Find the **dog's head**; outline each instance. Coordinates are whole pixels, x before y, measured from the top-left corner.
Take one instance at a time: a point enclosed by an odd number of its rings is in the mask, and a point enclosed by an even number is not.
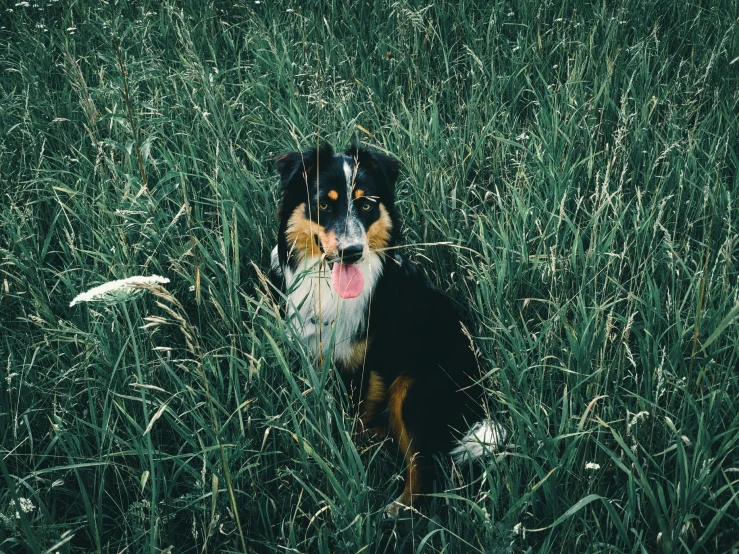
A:
[[[346,298],[353,298],[359,294],[363,280],[360,269],[361,262],[373,255],[384,256],[383,250],[395,244],[399,228],[394,203],[394,187],[400,165],[393,158],[355,146],[342,153],[335,153],[330,146],[325,145],[308,151],[287,153],[278,158],[277,163],[282,192],[278,253],[280,266],[294,268],[307,259],[316,258],[327,263],[332,272],[334,285],[340,295]]]

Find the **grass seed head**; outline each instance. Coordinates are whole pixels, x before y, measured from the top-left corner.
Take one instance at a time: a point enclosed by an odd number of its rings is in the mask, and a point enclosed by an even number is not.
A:
[[[124,279],[108,282],[93,288],[75,297],[70,303],[70,307],[80,302],[101,302],[110,305],[117,304],[131,299],[141,294],[148,285],[154,285],[168,283],[170,279],[154,275],[150,276],[134,276]]]

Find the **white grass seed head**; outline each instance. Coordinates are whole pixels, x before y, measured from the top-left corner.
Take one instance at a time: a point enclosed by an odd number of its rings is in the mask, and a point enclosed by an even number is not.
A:
[[[146,286],[168,283],[170,279],[154,275],[150,276],[134,276],[124,279],[108,282],[93,288],[75,297],[70,303],[70,307],[80,302],[100,302],[111,305],[129,300],[141,294],[146,288]]]

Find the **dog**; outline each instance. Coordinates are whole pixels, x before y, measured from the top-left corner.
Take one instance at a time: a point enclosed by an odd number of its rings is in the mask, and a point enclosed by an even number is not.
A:
[[[431,286],[420,267],[397,253],[401,224],[395,205],[395,185],[400,171],[398,160],[355,144],[341,154],[326,144],[311,150],[284,154],[275,161],[280,178],[281,203],[278,243],[272,252],[270,278],[282,290],[286,301],[285,314],[295,335],[319,362],[331,358],[351,395],[361,428],[381,437],[390,436],[405,458],[405,480],[402,494],[385,508],[387,515],[396,516],[432,489],[434,477],[433,455],[449,452],[458,463],[493,452],[506,438],[503,428],[485,416],[483,386],[474,347],[450,297]]]

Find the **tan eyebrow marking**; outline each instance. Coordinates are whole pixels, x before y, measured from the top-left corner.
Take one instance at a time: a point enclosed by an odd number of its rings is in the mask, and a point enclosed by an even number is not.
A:
[[[332,191],[329,191],[328,196],[331,200],[337,200],[339,195],[338,196],[338,192],[334,190],[330,190]]]
[[[364,196],[365,192],[361,189],[356,189],[355,192],[355,198],[359,198],[363,196]]]

